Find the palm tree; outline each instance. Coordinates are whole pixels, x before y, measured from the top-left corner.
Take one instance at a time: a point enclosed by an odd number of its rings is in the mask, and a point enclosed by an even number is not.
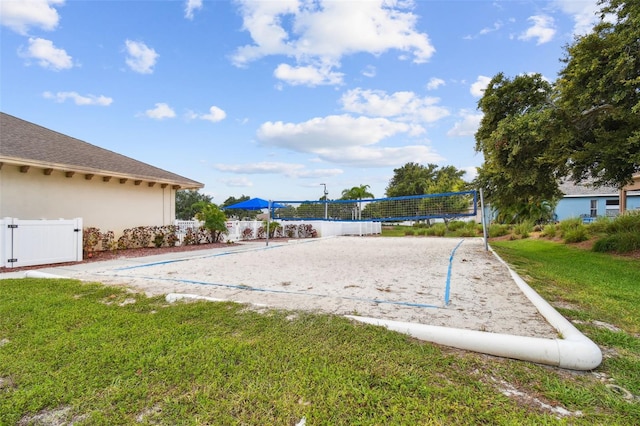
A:
[[[361,205],[361,200],[365,198],[374,198],[374,195],[367,190],[371,187],[368,185],[364,185],[360,185],[349,189],[342,190],[342,200],[359,200],[357,207],[357,216],[358,220],[361,220],[361,214],[362,210]]]

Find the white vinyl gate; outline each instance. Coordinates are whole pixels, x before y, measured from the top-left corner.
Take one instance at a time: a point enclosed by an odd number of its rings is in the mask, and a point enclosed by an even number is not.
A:
[[[82,218],[53,220],[23,220],[12,218],[0,219],[0,266],[9,267],[7,268],[66,262],[81,261],[83,254],[83,237]]]

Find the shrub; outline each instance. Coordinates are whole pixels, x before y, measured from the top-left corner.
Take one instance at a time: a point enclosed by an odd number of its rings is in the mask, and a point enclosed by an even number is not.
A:
[[[313,227],[311,224],[300,224],[298,227],[298,237],[301,238],[313,238],[317,237],[317,232]]]
[[[490,238],[493,238],[503,236],[508,234],[509,232],[509,226],[504,224],[496,224],[494,223],[489,226],[488,234]]]
[[[132,232],[132,240],[135,247],[145,248],[149,246],[152,240],[153,236],[153,232],[151,227],[143,226],[139,226],[134,228]]]
[[[101,234],[99,229],[94,227],[83,228],[83,251],[87,254],[97,250],[98,243],[100,242],[100,236]]]
[[[434,230],[433,231],[435,236],[439,236],[442,237],[446,235],[447,229],[446,225],[443,223],[436,223],[430,228]]]
[[[413,236],[415,235],[415,231],[411,229],[408,229],[404,231],[404,235],[407,236]]]
[[[566,219],[560,222],[559,221],[558,227],[560,230],[563,237],[565,233],[571,230],[576,229],[582,227],[584,227],[584,224],[581,218],[569,218],[571,219]]]
[[[586,241],[589,237],[587,230],[587,228],[583,225],[572,229],[570,229],[563,233],[563,239],[565,243],[576,243]]]
[[[607,233],[611,234],[621,232],[633,232],[640,233],[640,212],[635,211],[631,211],[617,217],[612,221],[607,229]]]
[[[625,253],[640,249],[640,232],[619,232],[600,239],[596,241],[592,249],[593,251],[600,252],[612,252]]]
[[[253,237],[254,236],[253,229],[247,227],[242,230],[242,240],[251,240]]]
[[[455,237],[473,237],[477,236],[477,232],[476,232],[475,228],[470,228],[466,226],[465,227],[457,229],[454,233]]]
[[[529,220],[526,220],[516,225],[514,229],[514,234],[519,235],[523,238],[528,238],[533,227],[533,222]]]
[[[448,222],[447,226],[448,230],[453,231],[457,231],[457,230],[462,228],[465,227],[465,222],[458,220],[454,220],[449,222]]]
[[[613,220],[605,216],[598,216],[595,221],[589,224],[588,225],[589,232],[592,234],[605,233],[609,228]]]
[[[463,222],[463,226],[457,229],[452,233],[457,237],[474,237],[478,235],[478,229],[481,233],[482,228],[477,226],[476,222],[471,220],[472,221]]]
[[[422,228],[417,231],[417,235],[421,236],[425,236],[427,231],[427,229]]]
[[[284,230],[285,237],[292,238],[296,237],[297,231],[297,225],[287,224],[289,225],[285,225]]]
[[[209,242],[220,242],[224,239],[224,235],[228,234],[228,230],[226,226],[226,217],[223,211],[220,210],[218,206],[212,203],[210,203],[203,206],[201,210],[196,215],[196,219],[204,223],[203,228],[206,228],[206,240]]]
[[[169,225],[163,227],[165,230],[165,240],[168,246],[173,247],[175,246],[178,241],[179,243],[178,231],[178,227],[175,225]]]
[[[544,237],[550,238],[554,238],[556,236],[557,230],[556,225],[554,224],[548,224],[543,227],[541,235]]]
[[[119,250],[134,248],[134,242],[132,236],[133,230],[131,229],[125,229],[122,235],[118,238],[117,245],[117,249],[121,249]]]
[[[430,236],[435,236],[435,228],[431,227],[426,229],[425,230],[425,235]]]
[[[156,248],[162,247],[164,245],[165,241],[165,236],[163,232],[161,231],[157,231],[153,239],[153,243]]]

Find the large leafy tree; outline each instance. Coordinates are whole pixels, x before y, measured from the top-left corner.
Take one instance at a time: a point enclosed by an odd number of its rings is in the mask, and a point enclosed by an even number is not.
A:
[[[454,166],[446,166],[440,169],[434,164],[423,165],[411,162],[406,164],[400,168],[394,169],[394,175],[390,181],[386,189],[386,196],[391,197],[417,195],[450,192],[461,191],[466,184],[462,178],[464,171],[456,169]]]
[[[445,166],[441,168],[434,164],[423,165],[411,162],[406,164],[400,168],[394,170],[394,174],[386,189],[386,196],[391,197],[457,192],[465,189],[466,183],[462,178],[464,171],[457,169],[453,166]],[[416,199],[406,200],[402,204],[392,203],[385,203],[384,208],[387,215],[401,217],[441,215],[455,216],[455,214],[465,210],[468,205],[467,201],[458,197],[440,197],[436,198]]]
[[[593,178],[596,185],[614,185],[619,187],[630,181],[633,174],[640,171],[640,2],[636,0],[601,0],[601,19],[590,34],[579,38],[571,45],[567,47],[564,67],[557,82],[560,97],[558,105],[567,115],[567,128],[571,130],[571,136],[565,146],[565,152],[572,177],[578,181],[587,178]]]
[[[548,206],[554,204],[561,195],[557,184],[563,174],[562,160],[557,154],[557,145],[563,141],[565,132],[560,112],[555,108],[553,101],[553,86],[538,74],[517,76],[511,80],[499,72],[490,82],[478,104],[484,115],[476,135],[476,151],[483,152],[484,160],[474,184],[484,189],[487,199],[501,214],[501,219],[507,221],[530,219],[537,220],[546,219],[542,213],[548,213]]]
[[[178,190],[176,193],[176,198],[175,203],[176,207],[176,218],[180,220],[191,220],[195,217],[201,202],[206,204],[211,203],[212,197],[195,190]]]

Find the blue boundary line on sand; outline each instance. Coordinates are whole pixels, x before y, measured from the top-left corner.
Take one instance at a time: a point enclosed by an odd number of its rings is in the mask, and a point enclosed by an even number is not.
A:
[[[304,292],[269,289],[239,285],[218,283],[212,283],[194,280],[167,278],[161,278],[155,277],[118,275],[118,277],[123,278],[154,280],[200,285],[221,287],[240,290],[280,294],[289,294],[342,299],[381,304],[388,304],[422,308],[440,308],[440,306],[420,303],[395,301],[380,299],[372,299],[349,296],[334,296],[318,293],[310,293]]]
[[[434,308],[438,309],[443,307],[438,305],[410,302],[393,301],[380,299],[374,299],[345,296],[333,296],[317,293],[295,292],[283,290],[275,290],[238,285],[218,283],[209,283],[200,281],[181,279],[174,279],[153,277],[117,275],[126,278],[135,278],[149,280],[171,281],[191,284],[223,287],[251,291],[258,291],[270,293],[306,295],[320,297],[328,297],[382,304],[390,304],[404,306],[423,308]],[[113,271],[122,271],[169,264],[196,259],[203,259],[217,257],[254,251],[260,251],[287,246],[281,245],[242,249],[233,251],[227,251],[210,255],[201,256],[168,260],[118,268],[113,269]],[[462,239],[452,251],[450,255],[448,270],[445,289],[445,307],[450,303],[449,297],[450,291],[450,280],[453,257],[457,249],[465,239]],[[321,240],[309,240],[302,243],[316,242]]]
[[[238,249],[240,250],[222,252],[209,255],[189,257],[156,262],[148,263],[137,265],[115,268],[112,270],[119,271],[128,270],[169,264],[192,260],[195,259],[203,259],[215,257],[219,257],[223,256],[249,252],[252,251],[261,251],[285,246],[283,245],[278,245],[276,246],[268,246],[256,248]]]
[[[449,263],[446,281],[445,292],[444,303],[447,307],[450,303],[450,285],[452,265],[453,260],[455,252],[462,243],[464,239],[457,244],[450,254]]]

